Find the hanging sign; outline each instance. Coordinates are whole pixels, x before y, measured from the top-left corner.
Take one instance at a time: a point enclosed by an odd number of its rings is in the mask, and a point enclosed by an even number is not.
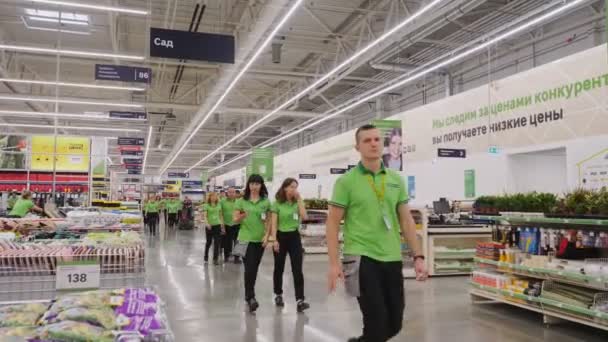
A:
[[[251,173],[260,175],[266,181],[270,182],[273,180],[274,170],[274,149],[270,148],[254,148],[253,150],[251,162]]]
[[[141,146],[145,145],[145,139],[143,138],[137,138],[123,137],[119,137],[117,143],[119,145],[124,145]]]
[[[466,158],[466,150],[464,149],[455,149],[439,148],[438,151],[438,157],[451,158]]]
[[[150,68],[117,65],[95,64],[95,79],[100,80],[119,81],[126,82],[151,83],[152,72]]]
[[[399,120],[376,120],[372,123],[380,130],[383,141],[383,148],[382,159],[385,167],[398,171],[403,171],[403,156],[402,154],[403,150],[402,145],[403,141],[402,128],[402,122]]]
[[[467,199],[476,197],[476,179],[475,170],[471,169],[469,170],[465,170],[464,173],[464,178],[465,198],[468,198]]]
[[[150,56],[155,57],[205,61],[234,64],[235,60],[235,40],[234,36],[216,34],[182,31],[157,28],[150,28]]]
[[[140,150],[122,150],[122,148],[120,152],[121,156],[132,156],[143,157],[144,153],[140,148]]]
[[[128,174],[131,175],[141,175],[141,170],[127,170]]]
[[[299,174],[299,179],[316,179],[317,174]]]
[[[330,174],[345,174],[348,170],[344,168],[330,168]]]
[[[143,112],[135,112],[115,111],[110,111],[109,114],[109,118],[122,119],[126,119],[143,120],[147,119],[147,113]]]
[[[143,164],[143,160],[139,158],[123,158],[123,163],[126,164],[135,165],[139,165]]]
[[[189,178],[189,173],[172,172],[168,172],[168,177],[171,178]]]
[[[137,170],[141,171],[142,169],[142,165],[140,164],[124,164],[125,169],[130,170]]]

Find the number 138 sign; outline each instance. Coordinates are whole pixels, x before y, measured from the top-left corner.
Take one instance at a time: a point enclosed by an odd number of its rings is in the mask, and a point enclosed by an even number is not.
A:
[[[88,262],[87,260],[82,262],[60,262],[57,267],[56,278],[56,290],[82,289],[95,289],[100,287],[100,265],[94,261]]]

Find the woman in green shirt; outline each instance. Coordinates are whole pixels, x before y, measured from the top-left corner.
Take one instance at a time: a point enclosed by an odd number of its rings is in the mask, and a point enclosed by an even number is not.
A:
[[[39,213],[43,213],[43,209],[35,205],[31,199],[31,191],[24,191],[20,199],[17,200],[14,204],[11,211],[9,213],[9,217],[14,218],[22,218],[26,215],[31,211],[35,211]]]
[[[214,265],[219,265],[219,257],[222,240],[222,236],[225,232],[222,208],[219,202],[219,198],[217,193],[212,192],[208,196],[207,203],[203,205],[203,211],[206,224],[206,243],[204,261],[208,263],[209,251],[211,246],[213,243],[213,259]]]
[[[177,225],[178,221],[178,214],[181,209],[182,205],[182,203],[179,198],[168,198],[170,199],[166,199],[165,206],[167,214],[168,220],[167,218],[167,223],[169,228],[173,228]]]
[[[240,224],[240,229],[238,239],[240,245],[246,245],[246,250],[244,258],[244,271],[245,299],[251,313],[255,312],[259,306],[255,296],[255,285],[260,264],[264,251],[265,243],[269,235],[269,224],[268,216],[270,209],[270,203],[268,199],[268,192],[263,179],[260,175],[254,174],[249,177],[243,198],[236,201],[233,219],[236,224]]]
[[[146,220],[148,224],[150,236],[156,236],[157,230],[157,225],[159,216],[160,204],[160,200],[159,196],[155,197],[150,197],[144,208],[144,212],[146,216]]]
[[[276,306],[283,307],[284,303],[282,296],[283,292],[283,275],[287,254],[289,254],[293,276],[294,286],[298,312],[302,312],[309,308],[309,304],[305,302],[304,291],[304,276],[302,271],[303,263],[303,249],[299,229],[301,220],[307,218],[306,209],[298,191],[298,182],[293,178],[287,178],[282,184],[275,197],[276,199],[272,206],[272,226],[271,235],[267,242],[273,245],[274,255],[274,271],[273,280]]]

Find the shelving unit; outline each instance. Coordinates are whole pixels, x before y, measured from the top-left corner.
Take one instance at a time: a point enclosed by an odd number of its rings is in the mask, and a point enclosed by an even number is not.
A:
[[[475,247],[477,242],[490,241],[492,229],[489,227],[479,225],[461,226],[429,226],[426,231],[427,238],[426,239],[428,245],[425,251],[427,253],[427,266],[430,276],[457,275],[469,275],[474,265],[473,261],[475,257]]]
[[[530,267],[526,265],[499,261],[476,257],[474,260],[479,270],[488,270],[500,274],[507,274],[530,279],[542,280],[542,292],[549,291],[558,284],[571,285],[591,290],[590,293],[596,293],[593,306],[586,307],[574,305],[541,296],[534,297],[521,294],[472,282],[472,288],[470,292],[474,303],[502,303],[512,305],[542,314],[545,323],[557,323],[561,321],[570,321],[608,331],[608,313],[595,308],[598,303],[608,303],[608,276],[604,273],[593,275],[547,267]],[[565,227],[594,229],[608,229],[608,220],[588,219],[567,219],[539,217],[491,216],[475,216],[475,220],[484,220],[493,221],[498,226],[512,226],[531,225],[546,228],[554,228],[561,229]],[[602,262],[608,265],[605,259],[587,259],[586,262]]]

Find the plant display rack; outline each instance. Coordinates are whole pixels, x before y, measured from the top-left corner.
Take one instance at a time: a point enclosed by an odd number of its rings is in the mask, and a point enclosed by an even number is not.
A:
[[[470,293],[475,304],[494,303],[503,303],[539,313],[543,315],[543,322],[547,324],[558,323],[562,321],[570,321],[608,331],[608,313],[590,308],[573,305],[541,297],[529,296],[471,282],[472,287]],[[493,271],[536,279],[543,280],[543,290],[551,287],[555,284],[561,283],[604,292],[596,296],[596,301],[608,302],[608,276],[602,275],[589,275],[568,271],[546,268],[539,268],[481,258],[475,258],[476,267],[483,269],[489,265],[497,267]],[[541,225],[545,227],[587,227],[595,229],[608,229],[608,220],[594,219],[576,219],[535,217],[495,216],[474,216],[476,220],[494,221],[498,225],[510,225],[533,224]],[[585,262],[597,260],[606,262],[606,259],[589,259]]]

